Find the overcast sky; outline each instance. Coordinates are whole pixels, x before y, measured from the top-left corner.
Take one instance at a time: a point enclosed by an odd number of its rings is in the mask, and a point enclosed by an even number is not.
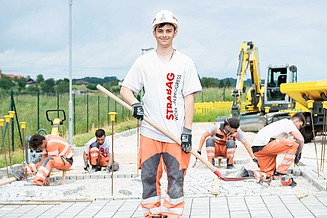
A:
[[[250,0],[246,1],[242,0],[225,1],[215,0],[173,0],[159,1],[139,0],[135,1],[119,0],[73,0],[72,39],[73,67],[72,78],[79,78],[90,76],[98,77],[115,76],[119,79],[123,79],[135,59],[142,53],[142,49],[157,46],[152,34],[151,23],[156,13],[163,9],[172,10],[179,21],[180,29],[174,44],[175,48],[193,58],[198,70],[200,77],[210,77],[219,78],[232,77],[236,78],[239,51],[242,41],[252,41],[258,46],[261,75],[263,79],[265,74],[267,66],[285,64],[296,65],[298,69],[298,81],[309,81],[327,79],[327,0]],[[51,78],[58,79],[69,78],[69,0],[0,0],[0,68],[3,73],[11,73],[34,78],[39,74],[43,74],[46,79]]]

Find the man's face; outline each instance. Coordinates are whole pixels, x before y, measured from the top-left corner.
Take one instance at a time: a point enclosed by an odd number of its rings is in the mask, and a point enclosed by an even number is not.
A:
[[[233,133],[237,132],[237,128],[233,128],[228,125],[227,126],[226,124],[225,129],[231,133]]]
[[[296,120],[293,120],[293,122],[297,128],[298,129],[302,128],[303,126],[303,122],[298,119],[294,119]]]
[[[37,149],[38,151],[42,151],[42,150],[46,149],[47,145],[46,140],[43,140],[41,145],[39,145]]]
[[[160,45],[163,47],[168,47],[172,46],[173,39],[175,36],[177,32],[172,24],[167,24],[161,27],[158,26],[153,32],[153,34],[157,41],[158,45]]]
[[[104,135],[101,137],[97,137],[96,140],[99,145],[102,145],[104,143],[105,139],[106,136]]]

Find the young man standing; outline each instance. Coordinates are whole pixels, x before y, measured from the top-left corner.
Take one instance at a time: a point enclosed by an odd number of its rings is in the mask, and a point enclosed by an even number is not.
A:
[[[286,173],[294,161],[297,165],[300,159],[304,143],[304,139],[299,129],[305,125],[305,119],[302,113],[296,113],[289,119],[284,119],[271,123],[260,130],[256,135],[253,141],[252,148],[254,155],[258,160],[258,164],[261,172],[256,171],[254,172],[249,170],[242,176],[255,176],[261,184],[264,182],[269,184],[275,175],[279,177],[281,184],[287,186],[295,186],[296,182]],[[283,154],[284,158],[276,170],[276,159],[278,154]]]
[[[101,167],[107,167],[107,171],[111,171],[112,169],[111,164],[112,166],[111,159],[111,152],[110,154],[111,144],[110,139],[106,136],[105,131],[102,129],[97,129],[95,132],[95,137],[94,137],[85,144],[85,149],[83,154],[84,164],[84,170],[89,171],[95,172],[96,171],[101,171]],[[119,164],[115,161],[114,160],[113,166],[113,170],[116,171],[119,169]]]
[[[252,151],[251,146],[245,137],[243,131],[239,128],[240,124],[239,119],[233,118],[229,118],[224,121],[224,123],[216,123],[209,128],[208,131],[204,132],[201,137],[200,140],[197,152],[201,155],[201,151],[205,141],[208,161],[214,163],[214,157],[222,156],[227,158],[227,169],[234,169],[234,157],[236,149],[236,139],[244,145],[252,160],[257,163],[257,160],[254,156]]]
[[[149,52],[139,57],[134,63],[125,78],[122,85],[121,92],[122,97],[128,104],[132,105],[133,111],[132,113],[135,118],[143,120],[143,115],[158,124],[176,137],[182,140],[181,146],[144,121],[141,122],[141,131],[139,157],[139,168],[142,169],[141,176],[143,188],[142,200],[141,204],[144,210],[145,217],[179,217],[182,215],[184,206],[184,178],[190,159],[190,152],[192,148],[192,125],[194,113],[194,95],[202,89],[196,69],[192,59],[173,48],[173,40],[176,36],[178,29],[178,21],[171,11],[163,10],[158,13],[154,19],[152,24],[153,30],[153,35],[157,42],[157,47],[155,51]],[[163,164],[167,173],[168,183],[167,193],[164,200],[163,206],[161,206],[161,194],[160,181],[163,171]],[[134,93],[137,93],[144,88],[143,105],[134,97]]]

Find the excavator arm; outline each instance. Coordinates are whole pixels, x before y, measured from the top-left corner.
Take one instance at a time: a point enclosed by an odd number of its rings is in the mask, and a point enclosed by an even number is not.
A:
[[[251,111],[260,111],[259,103],[261,103],[261,99],[262,95],[261,86],[260,76],[259,61],[258,50],[252,41],[247,42],[243,41],[240,50],[239,59],[239,63],[237,71],[237,77],[236,86],[232,93],[233,98],[232,111],[232,117],[239,118],[241,109],[241,96],[245,91],[244,81],[245,75],[248,69],[250,71],[251,81],[252,85],[250,91],[250,99],[247,99],[248,103],[247,104],[247,108]]]

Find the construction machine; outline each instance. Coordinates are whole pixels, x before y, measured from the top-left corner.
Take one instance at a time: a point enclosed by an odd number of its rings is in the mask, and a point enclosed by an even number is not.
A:
[[[301,82],[290,84],[281,84],[281,92],[288,95],[298,103],[304,106],[309,111],[302,112],[306,119],[306,123],[305,127],[301,131],[302,135],[304,136],[305,142],[310,142],[318,133],[322,134],[326,134],[327,128],[326,118],[327,114],[327,80],[317,80],[319,81],[305,82]]]
[[[295,104],[291,98],[288,95],[281,92],[280,87],[282,83],[293,83],[297,81],[297,66],[285,64],[285,65],[268,66],[267,72],[264,83],[262,83],[260,76],[259,58],[258,49],[252,41],[244,41],[241,46],[239,56],[239,63],[237,71],[237,76],[236,87],[232,92],[233,100],[231,113],[233,117],[240,119],[241,128],[245,131],[257,131],[266,125],[289,116],[289,112],[287,110],[295,109]],[[251,86],[246,95],[245,108],[244,107],[245,113],[241,113],[241,97],[244,92],[246,87],[244,86],[245,76],[249,70],[251,81]]]

